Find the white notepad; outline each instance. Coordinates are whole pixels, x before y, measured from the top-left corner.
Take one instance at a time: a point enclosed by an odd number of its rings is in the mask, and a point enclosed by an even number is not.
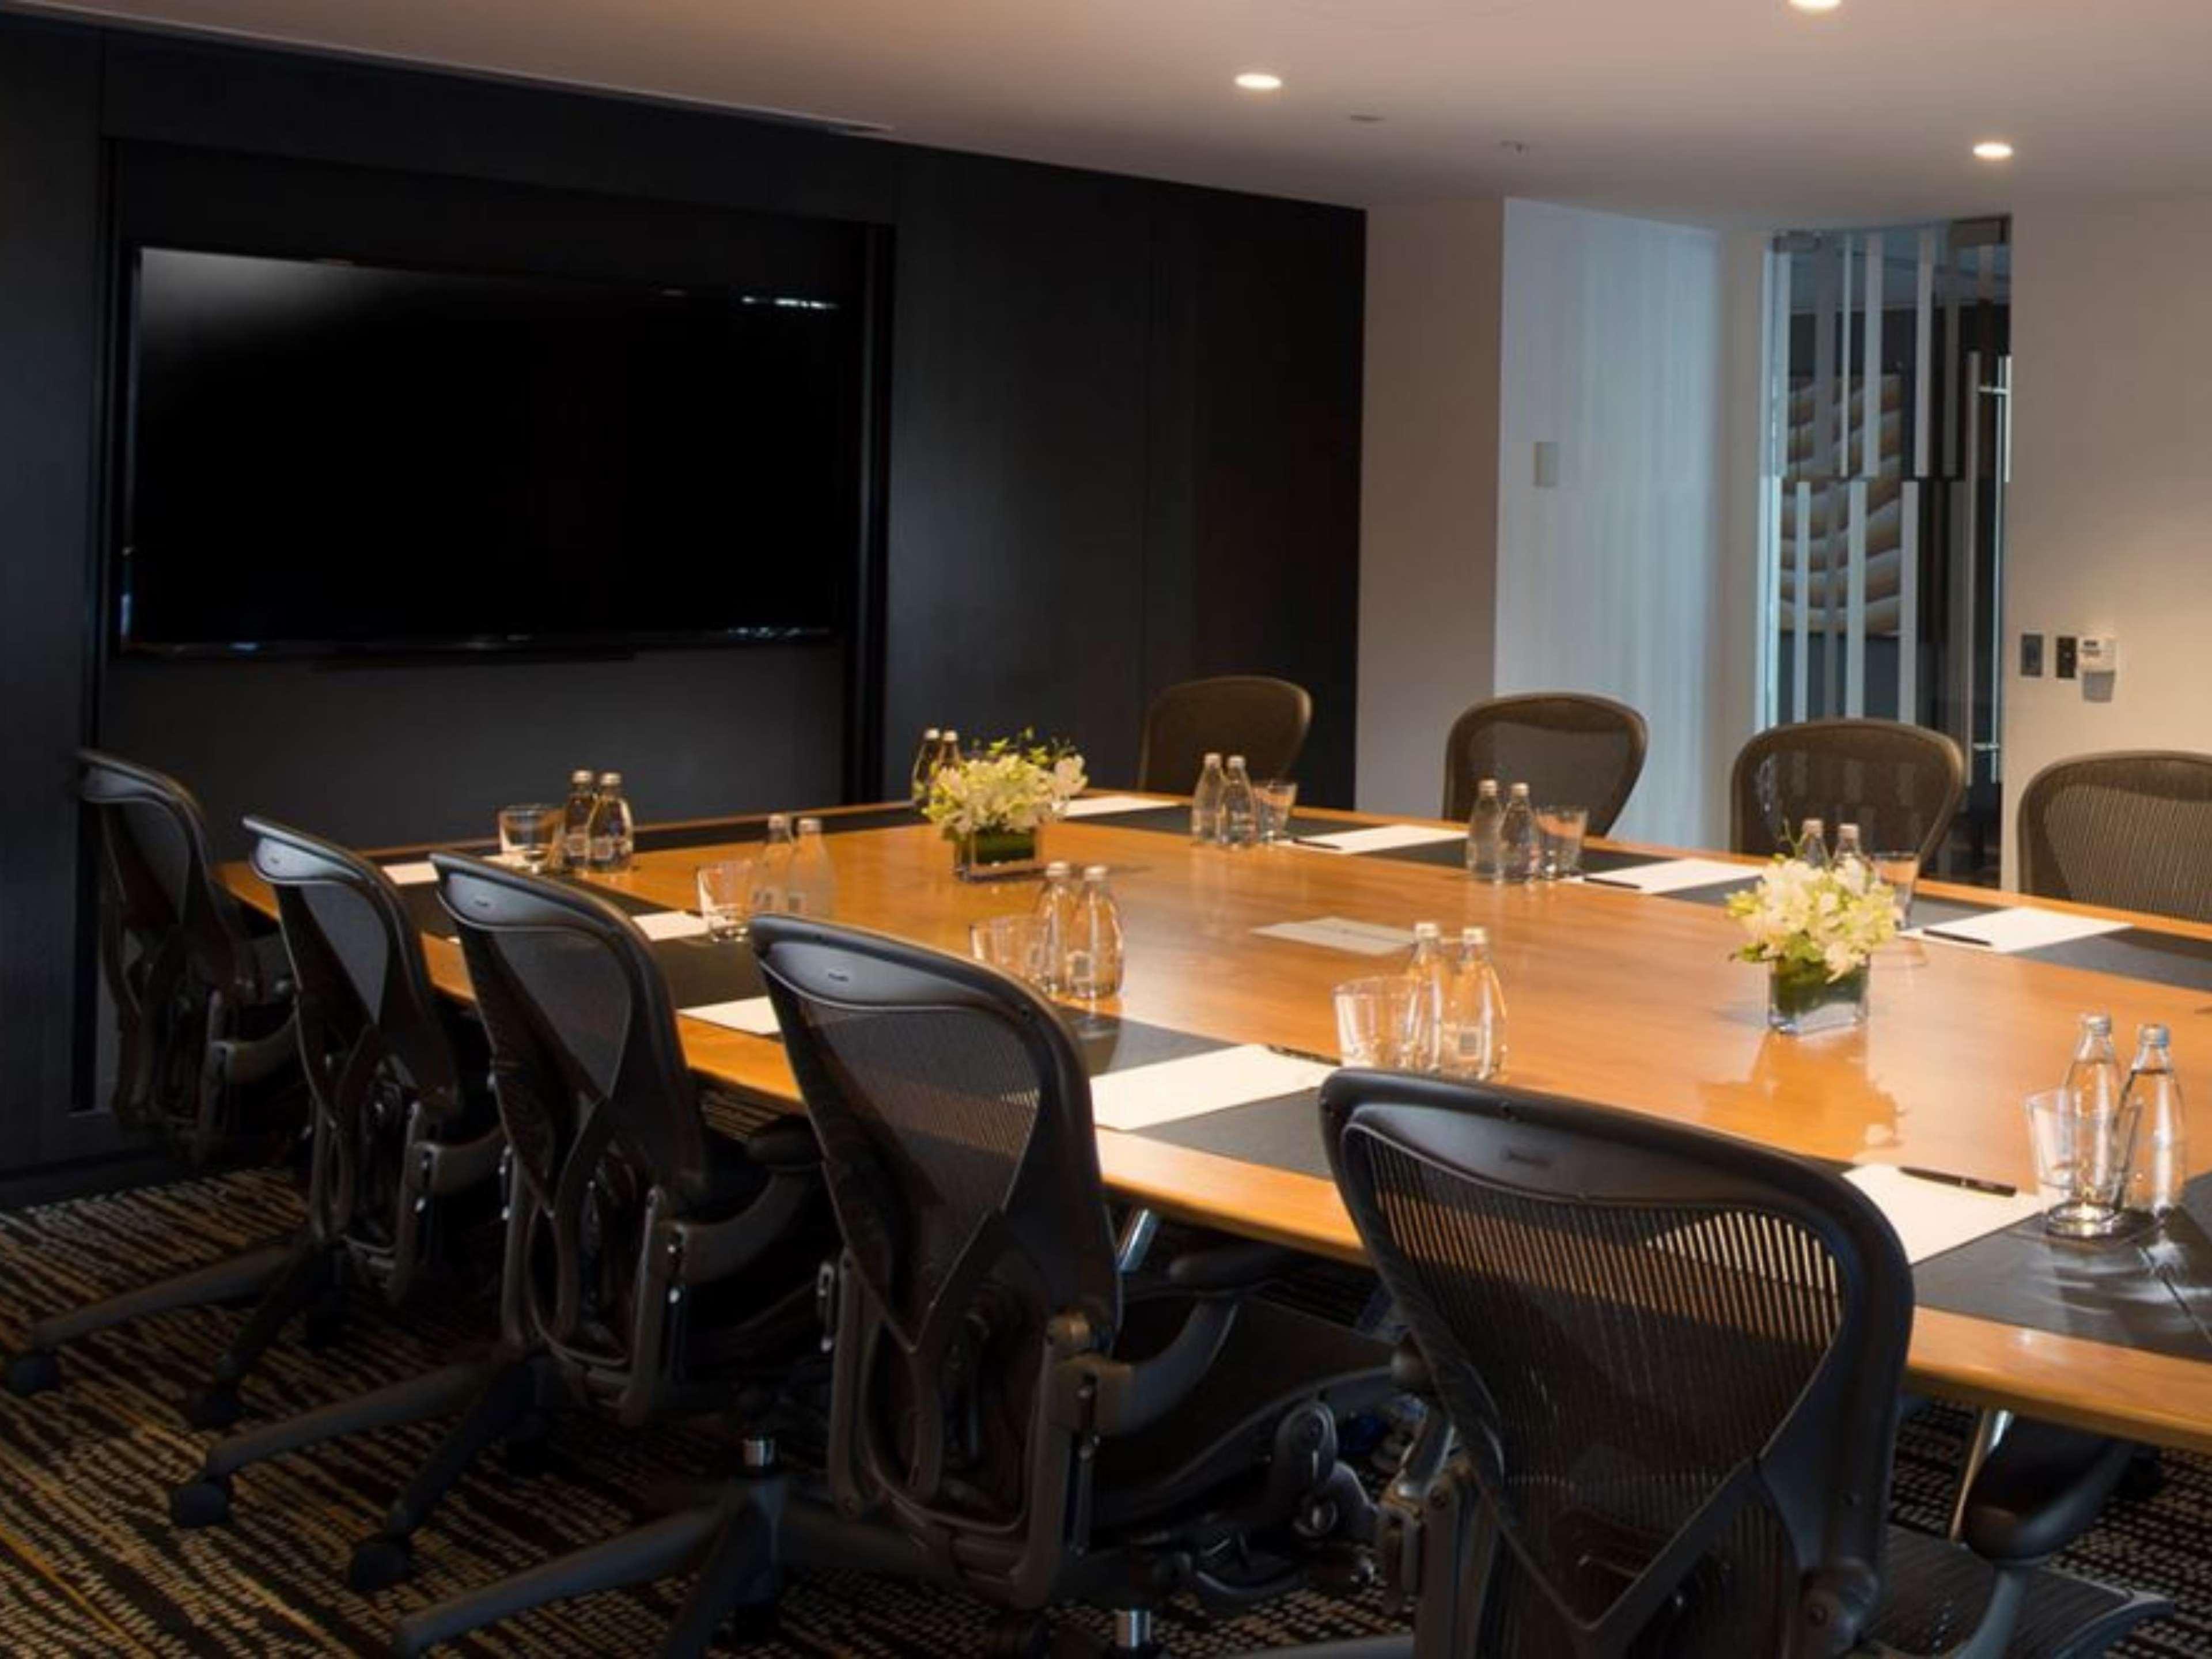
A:
[[[1281,1054],[1261,1045],[1245,1045],[1115,1072],[1091,1080],[1094,1122],[1099,1127],[1125,1131],[1140,1130],[1237,1106],[1316,1089],[1333,1070],[1326,1064]]]
[[[2026,951],[2124,930],[2126,923],[2022,906],[1994,910],[1984,915],[1938,923],[1910,931],[1912,936],[2007,953]]]
[[[686,911],[669,910],[634,915],[630,920],[648,939],[658,941],[698,937],[708,933],[708,927],[703,917]]]
[[[439,878],[434,865],[427,860],[391,864],[381,866],[383,874],[395,885],[402,887],[434,884]]]
[[[1309,849],[1341,854],[1363,854],[1465,839],[1464,830],[1412,824],[1390,824],[1296,838],[1294,844]]]
[[[2039,1214],[2043,1200],[2033,1192],[2008,1196],[1982,1192],[1905,1173],[1899,1167],[1886,1164],[1867,1164],[1848,1170],[1844,1177],[1875,1203],[1900,1237],[1908,1261],[1915,1264]]]
[[[773,1037],[780,1035],[780,1028],[769,997],[763,995],[684,1008],[678,1012],[690,1018],[752,1035]]]
[[[1634,866],[1601,872],[1585,872],[1583,879],[1589,884],[1625,888],[1648,895],[1659,895],[1753,878],[1759,874],[1759,866],[1705,859],[1684,858]]]
[[[1063,810],[1062,816],[1066,818],[1081,818],[1131,812],[1158,807],[1173,803],[1129,794],[1108,794],[1079,799],[1070,802]]]
[[[1411,930],[1334,916],[1325,916],[1305,921],[1288,921],[1254,928],[1257,935],[1376,957],[1402,952],[1411,948],[1414,937]]]

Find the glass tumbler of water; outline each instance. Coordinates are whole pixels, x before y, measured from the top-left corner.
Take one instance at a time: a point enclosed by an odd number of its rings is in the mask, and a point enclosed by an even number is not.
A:
[[[1045,929],[1034,915],[1024,913],[993,917],[969,924],[970,952],[977,961],[1035,986],[1046,978],[1044,958]]]
[[[502,807],[496,815],[501,853],[507,860],[532,873],[543,872],[551,859],[560,833],[562,811],[558,806],[543,804],[526,804]]]
[[[2051,1203],[2044,1218],[2045,1231],[2065,1238],[2098,1238],[2110,1236],[2124,1224],[2122,1202],[2133,1157],[2139,1109],[2135,1103],[2068,1086],[2032,1095],[2025,1103],[2039,1184]]]
[[[1289,826],[1296,802],[1298,787],[1295,781],[1277,779],[1255,784],[1254,788],[1259,822],[1259,838],[1263,845],[1285,844],[1289,839]]]
[[[1539,871],[1545,880],[1571,879],[1580,876],[1588,821],[1588,810],[1581,806],[1540,806],[1536,815],[1540,839]]]
[[[1333,993],[1341,1058],[1346,1065],[1380,1069],[1422,1069],[1427,1035],[1420,1008],[1427,989],[1405,974],[1370,976],[1338,984]]]
[[[695,875],[699,910],[711,939],[725,942],[741,940],[748,935],[753,896],[754,861],[738,858],[700,866]]]

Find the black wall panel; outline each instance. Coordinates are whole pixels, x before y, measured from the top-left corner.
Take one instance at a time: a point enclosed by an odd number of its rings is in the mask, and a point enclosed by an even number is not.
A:
[[[0,534],[9,811],[0,815],[6,1019],[0,1022],[0,1171],[100,1149],[100,1121],[64,1117],[79,986],[69,750],[92,736],[188,775],[220,819],[258,807],[368,842],[476,830],[499,800],[551,789],[576,761],[624,766],[653,815],[826,800],[840,792],[846,714],[848,668],[836,649],[657,653],[619,661],[434,663],[329,671],[302,664],[94,662],[109,272],[121,224],[181,240],[185,223],[303,243],[403,222],[479,257],[501,237],[528,246],[530,268],[622,270],[716,240],[700,210],[822,216],[872,227],[884,323],[884,781],[898,781],[916,728],[948,720],[980,732],[1030,724],[1080,741],[1107,782],[1131,775],[1143,704],[1160,685],[1193,673],[1251,670],[1290,674],[1314,690],[1320,712],[1302,779],[1316,800],[1351,798],[1363,216],[1356,212],[927,150],[634,101],[3,17],[0,21]],[[467,206],[490,188],[506,205],[495,224]],[[357,170],[343,192],[313,184],[331,165]]]

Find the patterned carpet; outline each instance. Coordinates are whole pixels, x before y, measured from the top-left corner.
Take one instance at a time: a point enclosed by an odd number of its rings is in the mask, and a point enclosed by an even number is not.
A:
[[[237,1481],[233,1522],[195,1532],[171,1526],[165,1494],[196,1471],[204,1441],[178,1414],[240,1316],[210,1310],[169,1316],[77,1345],[65,1354],[65,1388],[27,1402],[0,1395],[0,1650],[13,1656],[295,1656],[380,1652],[398,1614],[651,1516],[654,1494],[708,1474],[720,1448],[699,1430],[630,1436],[581,1417],[559,1425],[545,1471],[525,1479],[491,1462],[457,1489],[418,1540],[415,1578],[371,1601],[344,1589],[342,1563],[438,1432],[435,1425],[365,1435],[248,1470]],[[14,1349],[30,1316],[209,1260],[285,1229],[298,1208],[284,1177],[260,1171],[0,1215],[0,1347]],[[2118,1650],[2136,1656],[2212,1656],[2212,1461],[2175,1456],[2165,1492],[2149,1503],[2116,1506],[2068,1559],[2076,1570],[2171,1594],[2182,1611]],[[961,1595],[922,1587],[823,1574],[797,1580],[783,1599],[779,1638],[746,1650],[771,1659],[978,1655],[989,1629],[988,1613]],[[250,1423],[427,1370],[474,1340],[465,1322],[398,1322],[363,1302],[337,1344],[319,1353],[282,1343],[246,1391]],[[668,1583],[563,1604],[494,1628],[453,1650],[482,1656],[574,1656],[653,1651],[682,1587]],[[1161,1626],[1172,1652],[1196,1659],[1393,1627],[1377,1606],[1308,1595],[1228,1623],[1180,1608]],[[1939,1411],[1909,1426],[1897,1465],[1899,1514],[1918,1523],[1941,1520],[1965,1419]]]

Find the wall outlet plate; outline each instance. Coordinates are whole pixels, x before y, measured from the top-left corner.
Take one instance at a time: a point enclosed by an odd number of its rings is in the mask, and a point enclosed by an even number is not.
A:
[[[2040,678],[2044,675],[2045,639],[2042,634],[2023,632],[2020,641],[2020,673],[2024,678]]]
[[[2058,679],[2069,680],[2076,678],[2077,664],[2077,637],[2070,635],[2057,635],[2055,643],[2055,675]]]

